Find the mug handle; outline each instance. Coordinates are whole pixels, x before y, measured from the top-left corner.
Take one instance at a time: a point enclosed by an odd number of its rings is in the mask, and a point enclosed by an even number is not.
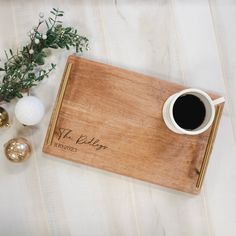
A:
[[[220,97],[220,98],[213,100],[213,104],[216,105],[220,104],[221,103],[225,102],[225,98],[224,97]]]

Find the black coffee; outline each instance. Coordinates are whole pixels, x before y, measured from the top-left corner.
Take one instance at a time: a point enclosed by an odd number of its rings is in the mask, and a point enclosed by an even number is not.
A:
[[[197,97],[193,95],[188,94],[180,97],[176,100],[173,109],[173,115],[176,123],[182,128],[188,130],[193,130],[197,128],[203,123],[205,116],[206,112],[205,107],[202,101]]]

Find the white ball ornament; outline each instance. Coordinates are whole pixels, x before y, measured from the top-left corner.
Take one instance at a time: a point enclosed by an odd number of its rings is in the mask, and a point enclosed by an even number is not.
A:
[[[44,18],[44,13],[42,12],[40,12],[39,15],[40,18]]]
[[[35,39],[35,44],[39,44],[40,42],[40,40],[39,39]]]
[[[47,39],[47,35],[45,34],[41,37],[45,40]]]
[[[43,117],[45,111],[44,106],[41,101],[41,100],[36,97],[32,96],[27,96],[25,97],[24,97],[18,101],[15,107],[15,115],[18,121],[23,124],[26,125],[35,125],[39,123]]]
[[[29,54],[33,54],[34,52],[33,48],[32,50],[31,48],[29,51]]]

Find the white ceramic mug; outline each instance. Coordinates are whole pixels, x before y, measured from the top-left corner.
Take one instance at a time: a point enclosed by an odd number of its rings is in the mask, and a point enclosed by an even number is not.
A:
[[[188,88],[190,89],[186,89],[174,94],[168,98],[164,104],[163,109],[163,118],[165,122],[165,123],[169,129],[176,133],[182,134],[195,135],[199,134],[207,130],[212,124],[214,119],[215,113],[215,106],[225,101],[224,97],[219,98],[215,100],[212,100],[208,94],[201,90],[192,88]],[[204,120],[200,126],[195,129],[191,130],[187,130],[180,127],[176,122],[174,118],[173,112],[173,108],[175,103],[178,98],[188,94],[193,95],[197,97],[201,100],[205,107],[206,114]]]

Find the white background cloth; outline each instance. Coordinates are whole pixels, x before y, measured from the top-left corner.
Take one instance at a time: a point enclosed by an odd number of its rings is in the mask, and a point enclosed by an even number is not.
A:
[[[236,236],[236,138],[236,66],[236,2],[232,0],[196,0],[146,1],[104,0],[26,1],[1,1],[0,3],[0,49],[2,61],[4,61],[4,49],[11,48],[15,49],[25,44],[28,39],[27,34],[31,27],[37,24],[39,12],[48,13],[52,7],[58,7],[65,11],[64,24],[76,27],[90,39],[90,51],[84,54],[85,57],[125,68],[163,79],[180,83],[190,87],[195,87],[224,95],[227,101],[202,191],[200,195],[194,196],[167,189],[126,177],[69,162],[43,154],[41,150],[55,99],[68,55],[72,53],[59,50],[53,51],[47,61],[58,64],[56,70],[39,86],[31,92],[40,98],[46,106],[46,114],[42,122],[36,127],[23,127],[17,122],[12,114],[14,103],[2,105],[10,112],[12,128],[0,130],[0,235],[9,236],[14,235],[33,236],[37,235],[88,236],[203,236]],[[4,157],[3,144],[14,136],[23,136],[32,142],[34,152],[28,161],[19,165],[11,163]]]

